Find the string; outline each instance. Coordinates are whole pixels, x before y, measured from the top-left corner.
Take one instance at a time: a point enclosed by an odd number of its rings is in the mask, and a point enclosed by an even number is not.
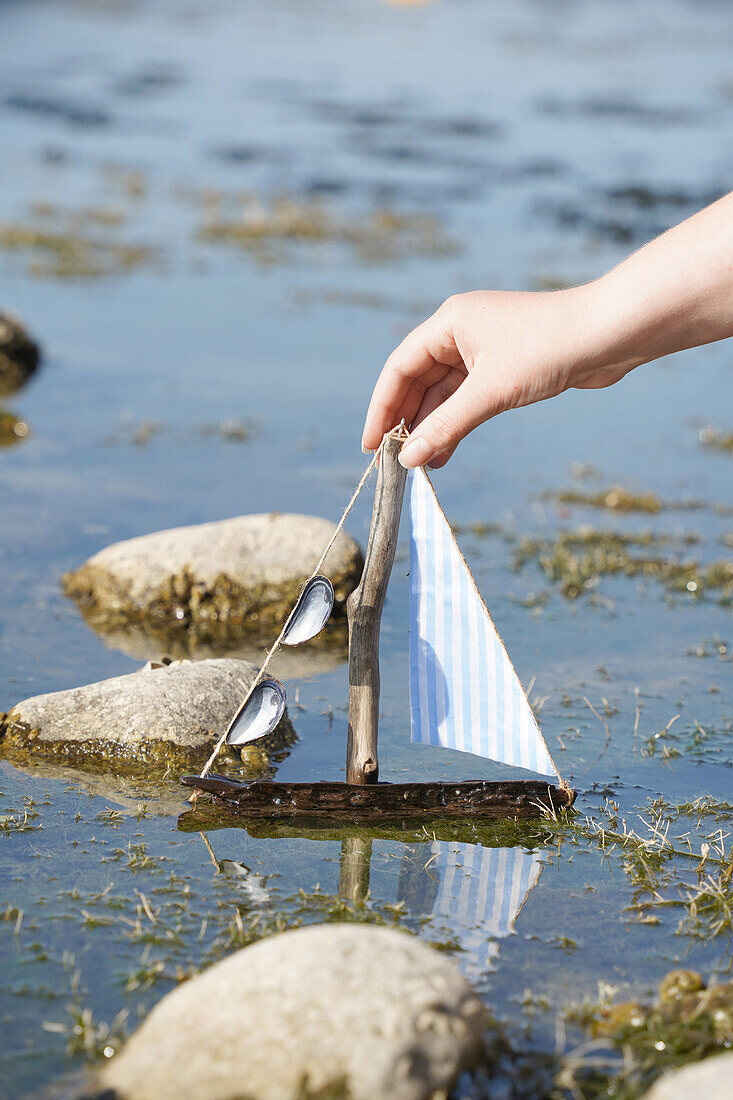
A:
[[[278,636],[266,656],[264,662],[252,683],[246,696],[225,731],[216,744],[200,775],[201,779],[207,775],[233,727],[263,676],[284,638],[290,618],[288,615]],[[328,554],[342,530],[346,520],[373,469],[377,463],[387,437],[393,433],[387,433],[378,447],[350,499],[328,543],[312,573],[306,581],[304,587],[308,585],[320,572]],[[404,429],[402,424],[395,431],[400,432]],[[195,792],[190,801],[195,801],[196,796]]]

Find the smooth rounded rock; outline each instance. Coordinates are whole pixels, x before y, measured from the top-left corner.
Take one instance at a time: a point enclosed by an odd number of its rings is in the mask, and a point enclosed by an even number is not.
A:
[[[0,313],[0,398],[8,397],[18,391],[35,372],[40,360],[40,352],[38,346],[17,318],[7,313]]]
[[[668,1072],[662,1076],[645,1096],[644,1100],[720,1100],[730,1100],[733,1095],[733,1052],[710,1057],[701,1062]]]
[[[299,1096],[325,1094],[359,1100],[421,1100],[447,1094],[461,1072],[473,1065],[483,1050],[485,1017],[482,1005],[463,976],[446,957],[409,934],[366,924],[326,924],[285,932],[237,952],[163,998],[117,1056],[101,1071],[95,1096],[112,1095],[118,1100],[294,1100]]]
[[[6,716],[0,715],[0,732],[3,754],[26,764],[40,757],[85,767],[100,761],[113,762],[115,766],[186,765],[205,760],[243,701],[258,669],[246,661],[223,658],[198,662],[182,661],[165,664],[152,663],[133,673],[63,691],[32,697],[16,705]],[[275,756],[295,740],[295,734],[285,715],[276,730],[258,743]]]
[[[268,513],[240,517],[140,536],[105,548],[64,578],[64,591],[78,603],[85,617],[95,629],[105,633],[120,623],[140,621],[151,623],[186,625],[204,641],[281,627],[296,601],[301,587],[314,569],[336,527],[328,520],[305,515]],[[357,542],[341,531],[323,566],[335,589],[337,612],[359,580],[364,560]]]

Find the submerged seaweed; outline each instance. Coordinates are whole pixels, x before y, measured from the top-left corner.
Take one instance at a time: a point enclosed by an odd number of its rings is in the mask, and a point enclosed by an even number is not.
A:
[[[147,244],[134,244],[120,240],[111,234],[124,222],[124,215],[113,208],[99,207],[86,208],[76,212],[57,214],[55,208],[41,209],[36,205],[34,223],[0,223],[0,249],[26,256],[30,275],[56,279],[86,279],[121,274],[152,264],[156,257],[155,251]]]
[[[524,537],[519,539],[514,552],[514,568],[521,569],[530,561],[536,562],[548,580],[556,583],[567,598],[574,599],[597,587],[602,577],[616,575],[653,578],[664,584],[670,592],[687,593],[699,598],[708,593],[717,594],[721,600],[729,600],[733,592],[733,562],[724,560],[703,564],[693,559],[669,556],[662,552],[670,547],[695,545],[699,540],[691,534],[680,539],[646,532],[633,535],[582,527],[553,537]]]
[[[455,250],[455,245],[446,234],[439,221],[432,216],[399,211],[387,208],[377,208],[363,217],[347,216],[322,203],[290,196],[266,199],[249,195],[231,197],[215,193],[207,195],[207,208],[200,231],[201,240],[233,245],[264,261],[272,261],[282,257],[284,246],[299,244],[346,244],[365,262],[379,262],[412,255],[445,255]]]

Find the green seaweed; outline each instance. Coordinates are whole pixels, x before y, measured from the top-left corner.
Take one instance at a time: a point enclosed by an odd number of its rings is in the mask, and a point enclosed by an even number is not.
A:
[[[698,540],[693,534],[678,539],[646,532],[634,535],[582,527],[550,537],[523,537],[518,540],[514,553],[514,567],[521,570],[529,561],[534,561],[550,581],[556,584],[567,599],[575,599],[598,586],[603,576],[648,577],[659,581],[671,592],[688,594],[698,599],[708,593],[717,594],[722,601],[729,601],[733,593],[733,561],[723,560],[702,564],[698,560],[667,556],[661,552],[670,546],[694,546]]]
[[[427,215],[402,212],[386,208],[378,208],[361,217],[339,214],[323,203],[304,200],[294,196],[278,196],[268,199],[251,195],[229,196],[213,192],[204,196],[205,212],[199,238],[208,243],[221,243],[235,246],[262,262],[272,262],[287,256],[287,248],[294,245],[341,244],[348,246],[365,262],[382,262],[412,255],[441,256],[455,251],[455,244],[446,234],[437,218]]]
[[[641,1096],[663,1072],[697,1061],[728,1049],[733,1045],[733,983],[706,983],[697,971],[678,969],[668,973],[661,982],[655,1001],[649,1005],[634,1001],[613,1003],[606,996],[598,1002],[581,1004],[566,1010],[565,1019],[580,1024],[589,1032],[594,1044],[592,1051],[567,1054],[555,1078],[556,1087],[588,1100],[607,1096],[622,1097],[628,1100]],[[604,1043],[610,1056],[606,1066],[599,1062],[597,1056]]]
[[[86,279],[126,273],[148,265],[155,259],[155,252],[147,245],[123,243],[93,236],[74,225],[63,228],[5,223],[0,226],[0,250],[19,253],[28,257],[29,274],[56,279]]]

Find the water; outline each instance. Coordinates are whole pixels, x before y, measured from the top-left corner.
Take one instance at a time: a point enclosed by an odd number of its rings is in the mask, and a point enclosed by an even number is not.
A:
[[[594,277],[659,230],[730,187],[733,15],[726,5],[649,0],[639,3],[444,2],[406,8],[364,0],[344,2],[39,2],[0,7],[2,175],[0,223],[51,228],[85,209],[82,234],[151,250],[136,267],[88,278],[54,278],[30,267],[39,255],[2,251],[2,307],[17,309],[43,342],[47,358],[36,379],[7,404],[30,424],[31,437],[0,453],[1,548],[0,710],[21,698],[133,670],[141,661],[95,636],[60,592],[59,577],[105,544],[148,531],[275,508],[338,517],[363,467],[358,433],[376,372],[398,338],[450,293],[481,286],[529,289]],[[81,1039],[61,1032],[84,1007],[106,1025],[126,1008],[128,1029],[180,976],[241,944],[254,915],[266,931],[286,923],[357,916],[394,921],[452,949],[497,1012],[522,1032],[525,989],[549,1001],[521,1041],[543,1052],[555,1050],[555,1013],[607,983],[640,997],[679,959],[708,971],[727,967],[728,938],[678,935],[679,911],[662,910],[656,925],[638,919],[637,888],[618,851],[604,859],[594,843],[557,837],[551,827],[438,836],[269,837],[234,828],[185,831],[176,781],[145,787],[41,767],[24,771],[1,763],[2,814],[38,814],[2,834],[2,1096],[21,1097],[84,1061]],[[567,600],[533,562],[514,570],[515,539],[591,524],[602,530],[700,536],[700,544],[676,552],[708,562],[725,558],[728,517],[706,505],[730,505],[730,457],[700,445],[699,430],[710,423],[730,431],[731,352],[721,344],[644,367],[611,391],[579,393],[501,418],[469,439],[435,482],[448,516],[462,529],[477,521],[502,524],[500,535],[461,534],[461,543],[521,677],[532,688],[552,753],[579,790],[578,809],[598,819],[607,794],[640,831],[651,799],[727,798],[731,775],[730,610],[711,594],[672,593],[659,580],[609,576],[578,600]],[[437,229],[413,231],[396,256],[332,241],[296,244],[264,256],[201,238],[201,227],[216,206],[211,193],[275,195],[319,201],[352,231],[377,207],[436,219]],[[396,562],[384,619],[381,762],[384,778],[490,776],[505,773],[484,761],[409,745],[406,690],[406,556]],[[287,681],[299,743],[278,770],[282,779],[338,778],[344,768],[346,676],[341,666]],[[614,483],[707,506],[698,510],[624,516],[555,504],[542,494],[570,488],[591,491]],[[532,886],[512,934],[495,919],[480,885],[496,881],[496,859],[513,860]],[[731,820],[726,810],[715,820],[678,822],[694,843]],[[234,417],[255,426],[246,443],[207,429]],[[370,502],[363,500],[348,528],[364,542]],[[591,463],[597,473],[579,480],[577,465]],[[97,1046],[115,1046],[98,1028]],[[677,715],[668,735],[650,742]]]

